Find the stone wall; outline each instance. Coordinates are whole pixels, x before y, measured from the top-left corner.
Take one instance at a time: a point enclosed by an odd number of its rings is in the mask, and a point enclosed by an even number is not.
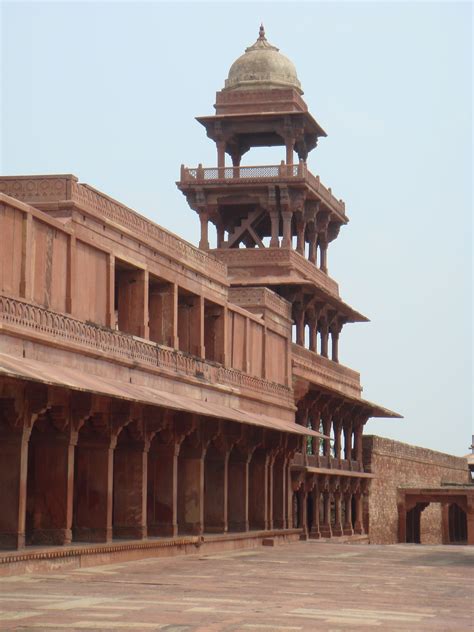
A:
[[[369,496],[365,508],[365,519],[371,543],[391,544],[398,542],[397,529],[397,487],[435,487],[445,483],[466,484],[469,480],[469,473],[466,459],[373,435],[363,436],[363,457],[365,470],[376,475],[372,481]],[[427,544],[442,543],[441,527],[441,505],[433,504],[425,509],[421,516],[421,542]]]

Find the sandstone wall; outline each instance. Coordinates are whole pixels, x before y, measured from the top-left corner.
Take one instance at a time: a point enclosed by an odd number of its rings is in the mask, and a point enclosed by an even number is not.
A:
[[[398,515],[397,510],[397,487],[432,487],[439,486],[443,483],[468,483],[469,475],[466,459],[373,435],[363,436],[363,456],[365,470],[376,475],[371,484],[369,497],[365,509],[366,526],[372,543],[388,544],[397,542]],[[442,543],[441,524],[441,506],[433,503],[423,511],[421,517],[421,543]]]

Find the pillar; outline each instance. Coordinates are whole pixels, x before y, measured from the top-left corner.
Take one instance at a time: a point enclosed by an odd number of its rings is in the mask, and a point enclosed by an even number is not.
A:
[[[27,486],[26,537],[29,544],[53,544],[62,545],[71,543],[72,535],[74,463],[75,447],[77,440],[77,432],[71,429],[66,418],[67,427],[60,433],[57,428],[50,425],[49,419],[41,419],[36,422],[31,435],[29,447]]]
[[[292,237],[291,233],[291,229],[292,211],[286,210],[281,213],[283,221],[283,236],[281,246],[284,248],[290,248],[292,243],[291,238]]]
[[[225,141],[217,141],[216,146],[217,144],[217,156],[218,168],[220,169],[224,169],[225,167]],[[224,177],[224,174],[219,174],[219,178]]]
[[[326,411],[322,419],[323,429],[323,434],[328,436],[328,438],[323,439],[323,454],[327,459],[327,465],[330,466],[330,451],[331,449],[330,440],[331,418]]]
[[[204,525],[204,467],[205,449],[195,431],[186,438],[181,446],[178,459],[178,532],[199,535],[203,533]]]
[[[143,440],[132,440],[128,435],[127,427],[121,433],[114,454],[113,476],[114,480],[113,491],[113,536],[119,538],[129,538],[140,539],[147,536],[147,476],[148,444]]]
[[[328,344],[329,330],[327,321],[324,317],[320,321],[321,348],[321,356],[328,358]]]
[[[278,248],[280,247],[279,234],[279,225],[280,221],[279,212],[275,210],[270,211],[271,229],[271,234],[270,247],[274,247]]]
[[[205,460],[204,471],[204,531],[211,533],[225,533],[228,529],[228,466],[229,452],[218,450],[212,442],[207,450]]]
[[[358,464],[359,469],[362,469],[363,465],[363,443],[362,439],[363,433],[363,423],[358,423],[354,429],[354,453],[355,451],[354,457]]]
[[[308,320],[309,330],[309,348],[311,352],[317,353],[317,322],[316,318],[313,313],[313,315],[309,316],[307,320]]]
[[[236,448],[233,448],[229,456],[228,467],[228,517],[229,531],[249,531],[249,455],[240,451]]]
[[[312,263],[316,265],[317,253],[317,234],[313,226],[308,235],[309,239],[309,243],[308,260]]]
[[[328,270],[327,265],[327,254],[328,242],[326,237],[320,236],[319,240],[320,252],[320,270],[326,274],[327,274]]]
[[[209,220],[208,214],[204,211],[199,212],[200,226],[200,235],[199,248],[205,250],[209,250],[208,228]]]
[[[26,427],[19,429],[14,429],[4,423],[4,427],[0,427],[0,496],[1,500],[0,523],[0,548],[21,549],[25,544],[25,525],[27,472],[28,456],[28,442],[30,434],[30,428]],[[0,405],[4,404],[0,400]]]
[[[302,305],[296,304],[294,308],[295,321],[296,327],[296,344],[304,347],[304,339],[305,317],[305,312]]]
[[[339,466],[339,462],[341,458],[341,433],[342,427],[340,421],[336,422],[333,422],[334,436],[334,457],[337,461],[337,465]]]
[[[298,526],[302,531],[300,538],[303,539],[308,539],[308,527],[307,502],[308,494],[306,486],[304,480],[297,493],[298,497],[298,509],[299,513],[298,520]]]
[[[121,331],[144,338],[149,338],[149,328],[148,323],[149,317],[148,294],[148,271],[139,268],[120,272],[120,282],[118,286],[118,326]]]
[[[338,347],[340,331],[337,329],[331,328],[332,353],[331,356],[332,361],[337,362],[338,364],[339,360],[338,351]]]
[[[286,460],[283,455],[279,455],[275,460],[273,468],[273,527],[276,529],[283,529],[287,528],[286,515],[286,511],[285,509],[287,501],[286,482]]]
[[[149,296],[149,335],[151,340],[163,345],[174,348],[178,348],[177,298],[178,294],[176,284],[163,283],[158,285],[151,286]]]
[[[148,536],[176,536],[178,532],[177,507],[178,483],[178,458],[180,447],[178,442],[163,443],[157,434],[151,445],[149,453],[147,477],[147,496]]]
[[[305,243],[304,235],[305,229],[305,224],[303,220],[299,219],[296,223],[297,242],[296,251],[304,257]]]
[[[269,457],[268,464],[267,473],[268,471],[267,480],[268,491],[267,494],[267,529],[272,530],[274,527],[274,503],[273,494],[274,486],[273,481],[274,471],[275,457],[273,453]]]
[[[344,535],[353,535],[354,531],[352,525],[352,494],[349,490],[344,494],[345,518],[343,527],[343,531]]]
[[[320,524],[320,531],[321,537],[328,538],[332,537],[331,520],[331,495],[329,491],[325,491],[322,493],[323,501],[323,520]]]
[[[466,514],[467,536],[467,545],[474,545],[474,499],[468,496],[466,504]]]
[[[363,521],[363,496],[361,492],[355,492],[355,514],[354,529],[354,533],[359,534],[364,534]],[[406,510],[403,517],[403,530],[406,539],[405,528],[406,530]],[[405,542],[406,540],[404,539],[399,542]],[[400,508],[399,510],[399,517],[400,515]],[[400,527],[400,521],[399,524]]]
[[[224,239],[225,231],[224,226],[222,222],[216,220],[216,236],[217,248],[222,248],[224,245]]]
[[[112,541],[113,460],[113,454],[116,442],[116,437],[106,436],[82,436],[84,428],[79,434],[79,438],[76,450],[76,477],[74,483],[74,505],[73,536],[75,541],[102,542]]]
[[[289,167],[293,165],[293,158],[295,139],[294,137],[286,137],[285,139],[286,155],[286,163]]]
[[[347,421],[343,428],[344,434],[344,458],[350,463],[352,459],[352,423],[349,421]]]
[[[335,509],[335,517],[334,524],[332,530],[334,536],[342,536],[343,532],[342,519],[341,505],[342,501],[342,496],[340,491],[336,491],[333,495],[334,499]]]
[[[320,490],[318,484],[316,483],[312,491],[312,501],[313,499],[312,510],[313,512],[311,529],[309,535],[309,537],[313,539],[317,539],[321,537],[321,534],[319,526],[320,524]]]
[[[263,448],[259,448],[254,451],[249,467],[249,498],[248,502],[249,508],[249,525],[250,529],[265,530],[268,528],[267,516],[268,498],[268,469],[269,457]]]

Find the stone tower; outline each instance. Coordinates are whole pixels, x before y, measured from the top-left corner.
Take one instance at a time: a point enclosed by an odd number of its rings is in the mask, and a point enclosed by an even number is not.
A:
[[[328,247],[348,221],[344,203],[307,168],[307,156],[326,133],[310,113],[293,63],[268,41],[262,25],[257,40],[232,64],[223,89],[216,94],[215,115],[197,118],[217,147],[217,167],[182,168],[178,186],[185,196],[190,207],[198,213],[201,225],[200,249],[209,250],[209,222],[216,226],[216,248],[210,251],[227,265],[232,288],[239,288],[238,299],[245,308],[258,312],[262,307],[252,303],[251,287],[266,287],[290,302],[293,324],[292,366],[297,422],[322,431],[332,439],[321,440],[319,446],[309,442],[305,454],[297,455],[292,467],[294,489],[301,491],[305,472],[321,473],[316,503],[322,489],[326,490],[325,521],[320,533],[332,531],[328,525],[330,505],[336,499],[336,513],[342,488],[348,485],[347,472],[352,472],[350,484],[359,491],[366,488],[362,462],[362,431],[367,418],[400,416],[361,398],[360,374],[339,364],[338,342],[342,327],[347,323],[368,320],[341,299],[337,283],[328,275]],[[275,165],[241,166],[241,157],[253,147],[282,146],[282,161]],[[353,506],[358,519],[351,522],[352,505],[345,507],[345,526],[337,519],[336,533],[362,530],[360,505]],[[299,512],[306,511],[306,503],[300,500]],[[247,299],[243,298],[242,288],[248,288]],[[232,163],[226,165],[226,153]]]

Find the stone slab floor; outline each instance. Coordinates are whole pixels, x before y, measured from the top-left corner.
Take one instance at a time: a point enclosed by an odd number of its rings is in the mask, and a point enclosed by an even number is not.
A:
[[[327,632],[376,630],[393,631],[472,631],[474,627],[474,547],[397,545],[393,546],[330,544],[309,541],[282,546],[185,557],[159,558],[81,569],[0,578],[0,630],[120,630],[174,632],[277,632],[322,631]]]

